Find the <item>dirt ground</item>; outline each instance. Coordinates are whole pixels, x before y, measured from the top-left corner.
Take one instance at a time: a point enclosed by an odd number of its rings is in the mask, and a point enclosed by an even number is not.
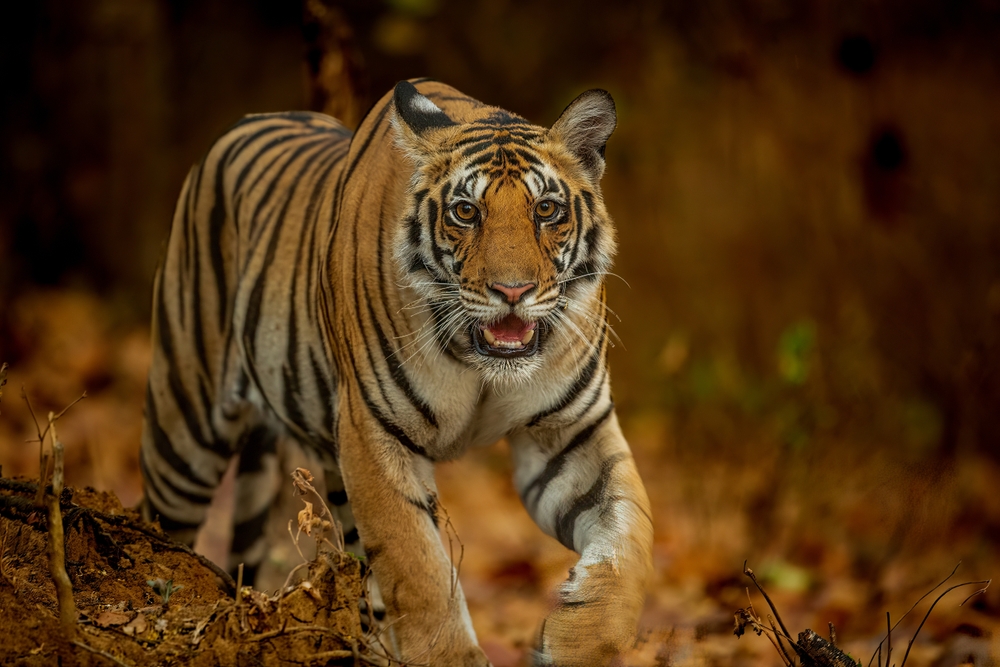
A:
[[[66,561],[78,617],[72,646],[66,646],[55,586],[49,568],[45,511],[18,512],[9,501],[30,498],[34,485],[29,481],[4,479],[0,481],[0,546],[3,554],[0,572],[0,626],[11,630],[0,645],[0,665],[94,664],[219,666],[236,665],[360,664],[365,653],[357,604],[361,590],[360,562],[343,552],[329,551],[302,569],[303,581],[271,596],[247,589],[236,602],[234,581],[188,550],[177,547],[157,529],[145,526],[134,511],[123,509],[113,494],[86,489],[65,493]]]
[[[887,611],[894,623],[962,560],[962,566],[948,584],[991,578],[999,570],[1000,467],[991,457],[966,456],[948,465],[901,458],[891,450],[842,446],[834,441],[806,452],[775,448],[762,438],[715,450],[686,448],[674,438],[669,415],[628,413],[622,421],[651,498],[654,514],[656,576],[635,648],[622,661],[629,667],[781,665],[783,661],[768,640],[750,633],[734,637],[734,612],[751,604],[762,618],[770,612],[742,570],[745,559],[759,576],[793,637],[808,627],[825,636],[833,622],[840,646],[865,666],[885,635]],[[333,631],[303,630],[280,638],[276,597],[282,579],[260,582],[262,591],[237,605],[211,568],[134,526],[133,506],[142,492],[136,459],[149,343],[144,329],[117,326],[96,298],[81,292],[39,292],[14,304],[28,343],[10,373],[0,404],[0,463],[5,482],[16,475],[37,476],[38,454],[32,421],[19,394],[23,385],[39,415],[62,408],[86,388],[89,396],[60,418],[59,436],[66,446],[67,485],[101,489],[74,492],[72,502],[120,519],[67,518],[67,563],[79,616],[77,639],[128,664],[352,664],[354,648]],[[497,667],[524,666],[541,621],[576,555],[541,533],[522,507],[511,482],[511,467],[504,442],[438,467],[441,501],[461,542],[460,576],[480,642]],[[45,549],[42,514],[23,520],[0,518],[3,567],[0,588],[0,664],[55,665],[59,643],[57,606]],[[909,666],[996,665],[1000,656],[1000,598],[996,586],[958,606],[976,586],[955,590],[936,605],[906,656]],[[299,602],[316,605],[300,619],[328,617],[323,627],[353,628],[345,636],[358,638],[356,605],[343,602],[358,595],[358,573],[334,570],[333,593],[321,595],[322,604],[299,589]],[[197,547],[222,563],[229,540],[225,486]],[[917,605],[892,634],[893,664],[902,665],[902,654],[934,599],[934,594]],[[287,543],[287,519],[280,515],[272,528],[285,536],[284,550],[274,550],[270,565],[278,574],[303,561]],[[148,582],[158,578],[181,586],[166,605]],[[109,664],[109,660],[80,649],[73,652],[80,664]]]

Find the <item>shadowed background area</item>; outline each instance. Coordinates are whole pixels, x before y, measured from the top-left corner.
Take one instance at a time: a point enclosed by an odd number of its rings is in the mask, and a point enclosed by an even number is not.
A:
[[[612,352],[614,396],[655,507],[658,580],[631,665],[779,664],[767,641],[731,636],[732,611],[746,604],[743,559],[767,581],[790,626],[823,630],[831,620],[854,656],[868,660],[889,610],[895,619],[961,559],[966,580],[989,578],[1000,569],[1000,144],[1000,4],[992,0],[967,1],[610,3],[425,0],[252,1],[48,0],[10,8],[0,41],[4,92],[0,130],[0,360],[12,364],[0,411],[0,461],[4,474],[37,474],[37,451],[23,442],[35,432],[18,392],[23,384],[39,412],[60,408],[86,389],[90,397],[63,417],[69,482],[116,490],[126,504],[139,498],[137,453],[146,368],[150,286],[183,176],[218,134],[245,113],[303,108],[325,109],[354,126],[371,103],[401,78],[427,75],[547,126],[581,90],[605,87],[616,99],[620,123],[608,146],[604,194],[619,231],[620,251],[608,293],[619,343]],[[510,467],[502,444],[441,468],[442,496],[466,548],[462,574],[477,628],[496,665],[516,665],[572,555],[532,526],[509,483]],[[907,664],[950,665],[1000,659],[1000,597],[992,589],[960,609],[943,603],[921,635]],[[904,623],[894,643],[912,635],[920,616]]]

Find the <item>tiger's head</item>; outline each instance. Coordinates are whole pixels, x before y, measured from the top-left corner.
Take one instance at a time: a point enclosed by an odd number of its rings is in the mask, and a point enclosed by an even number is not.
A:
[[[397,144],[414,167],[395,244],[395,257],[404,282],[419,295],[418,302],[407,306],[428,311],[434,339],[449,353],[478,368],[487,379],[498,382],[525,381],[552,351],[547,343],[561,329],[587,339],[585,322],[605,315],[597,308],[602,302],[603,275],[608,271],[615,248],[614,232],[598,186],[605,167],[604,148],[617,123],[613,98],[603,90],[586,91],[570,104],[549,130],[495,107],[477,106],[461,121],[455,120],[407,81],[395,87],[393,126]]]

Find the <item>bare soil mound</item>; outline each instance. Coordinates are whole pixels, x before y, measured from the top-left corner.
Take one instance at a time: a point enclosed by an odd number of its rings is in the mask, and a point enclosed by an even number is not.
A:
[[[359,648],[361,633],[358,603],[362,591],[360,562],[342,551],[324,548],[317,559],[301,567],[309,570],[303,580],[271,596],[245,587],[238,598],[233,580],[209,561],[171,540],[156,527],[144,524],[135,512],[123,508],[113,493],[68,489],[60,496],[65,536],[66,566],[78,615],[73,637],[67,637],[61,626],[57,592],[50,571],[46,506],[35,504],[36,483],[0,478],[0,649],[0,665],[94,664],[219,666],[238,665],[369,664]]]

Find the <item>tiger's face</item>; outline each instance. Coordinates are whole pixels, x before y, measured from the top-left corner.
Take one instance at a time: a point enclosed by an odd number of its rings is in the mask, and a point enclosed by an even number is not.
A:
[[[478,368],[486,378],[497,382],[524,381],[543,363],[552,332],[567,327],[586,338],[573,314],[587,318],[613,256],[615,240],[598,184],[604,166],[603,147],[615,124],[613,101],[602,91],[587,92],[571,104],[551,129],[541,128],[499,109],[486,109],[479,119],[459,125],[406,82],[396,86],[394,126],[399,144],[415,165],[394,254],[406,283],[420,295],[417,303],[407,306],[429,312],[431,332],[422,332],[427,341],[435,341],[447,352]]]

